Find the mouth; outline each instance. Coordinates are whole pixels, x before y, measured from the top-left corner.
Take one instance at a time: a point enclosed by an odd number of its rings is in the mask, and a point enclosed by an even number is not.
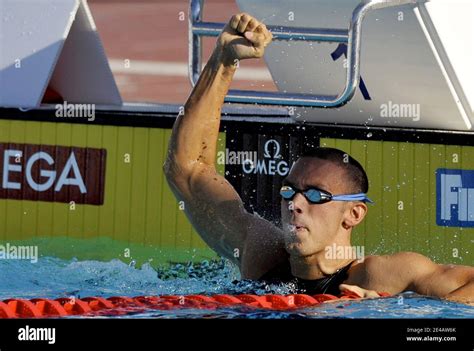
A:
[[[297,233],[301,232],[305,230],[307,230],[308,229],[304,226],[303,225],[290,223],[289,226],[290,232]]]

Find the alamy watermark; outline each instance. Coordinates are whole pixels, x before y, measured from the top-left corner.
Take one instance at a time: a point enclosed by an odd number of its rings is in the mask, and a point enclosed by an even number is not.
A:
[[[31,263],[38,263],[38,246],[23,246],[11,245],[10,243],[6,243],[6,245],[0,245],[0,260],[30,260]]]
[[[253,167],[257,163],[258,153],[257,151],[231,151],[226,148],[225,151],[217,151],[217,164],[222,165],[249,165]]]
[[[71,104],[64,100],[63,104],[58,104],[54,106],[56,110],[55,114],[57,118],[87,118],[88,121],[95,121],[95,104]]]
[[[56,329],[52,327],[53,328],[43,328],[31,327],[27,325],[23,328],[18,328],[18,341],[46,341],[50,344],[55,344]]]
[[[420,111],[420,104],[405,104],[395,103],[389,100],[388,103],[380,105],[380,116],[383,118],[409,118],[416,122],[419,121],[421,116]]]
[[[365,251],[364,246],[345,246],[337,245],[334,243],[330,246],[325,246],[325,259],[346,259],[363,260],[365,256]]]

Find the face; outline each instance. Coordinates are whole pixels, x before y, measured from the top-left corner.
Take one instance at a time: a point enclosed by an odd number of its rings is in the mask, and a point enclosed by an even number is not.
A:
[[[332,201],[321,204],[312,204],[306,200],[303,194],[298,193],[290,201],[282,199],[281,207],[283,228],[285,233],[286,250],[292,255],[303,256],[308,256],[323,250],[327,246],[331,245],[342,227],[345,217],[350,210],[351,203],[340,201]],[[346,179],[345,171],[332,162],[315,158],[307,158],[303,157],[296,162],[287,178],[283,181],[283,185],[289,185],[301,190],[305,190],[312,187],[327,191],[334,195],[352,193]]]

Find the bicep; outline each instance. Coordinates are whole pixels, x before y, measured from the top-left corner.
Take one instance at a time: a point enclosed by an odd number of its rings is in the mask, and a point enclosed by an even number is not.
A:
[[[465,266],[437,264],[427,257],[418,253],[410,252],[402,252],[390,256],[387,261],[388,267],[398,282],[398,288],[400,291],[412,291],[424,295],[442,297],[457,289],[466,283],[471,278],[472,279],[474,268]]]
[[[417,277],[414,281],[414,290],[421,294],[442,297],[458,289],[470,281],[474,280],[474,267],[455,265],[448,265],[434,264],[431,267],[431,272],[429,271]]]
[[[228,181],[213,169],[208,167],[201,167],[200,169],[196,169],[187,184],[181,184],[176,194],[180,200],[184,201],[184,211],[192,224],[203,239],[212,249],[222,256],[229,259],[240,267],[242,278],[249,279],[257,279],[286,258],[282,231],[272,223],[254,214],[247,212],[239,195]]]
[[[463,285],[470,279],[472,279],[474,268],[465,266],[443,265],[437,264],[424,255],[412,252],[400,252],[392,255],[380,256],[370,256],[366,257],[363,264],[357,265],[353,268],[353,273],[347,283],[378,291],[385,291],[393,294],[397,294],[406,291],[413,291],[422,295],[443,297]]]
[[[229,259],[240,266],[241,259],[248,233],[256,225],[254,216],[246,211],[240,197],[231,184],[212,167],[201,165],[197,165],[190,176],[186,179],[181,179],[179,184],[171,184],[175,194],[182,203],[185,213],[196,230],[207,244],[219,254]]]

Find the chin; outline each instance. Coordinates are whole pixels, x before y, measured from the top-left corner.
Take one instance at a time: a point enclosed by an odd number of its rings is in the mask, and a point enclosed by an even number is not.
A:
[[[316,243],[308,237],[288,237],[285,246],[286,251],[292,256],[299,257],[304,257],[313,255],[321,251],[324,251],[324,246],[321,246],[321,243]]]
[[[291,242],[286,244],[286,250],[290,256],[308,256],[311,252],[305,244],[304,242]]]

